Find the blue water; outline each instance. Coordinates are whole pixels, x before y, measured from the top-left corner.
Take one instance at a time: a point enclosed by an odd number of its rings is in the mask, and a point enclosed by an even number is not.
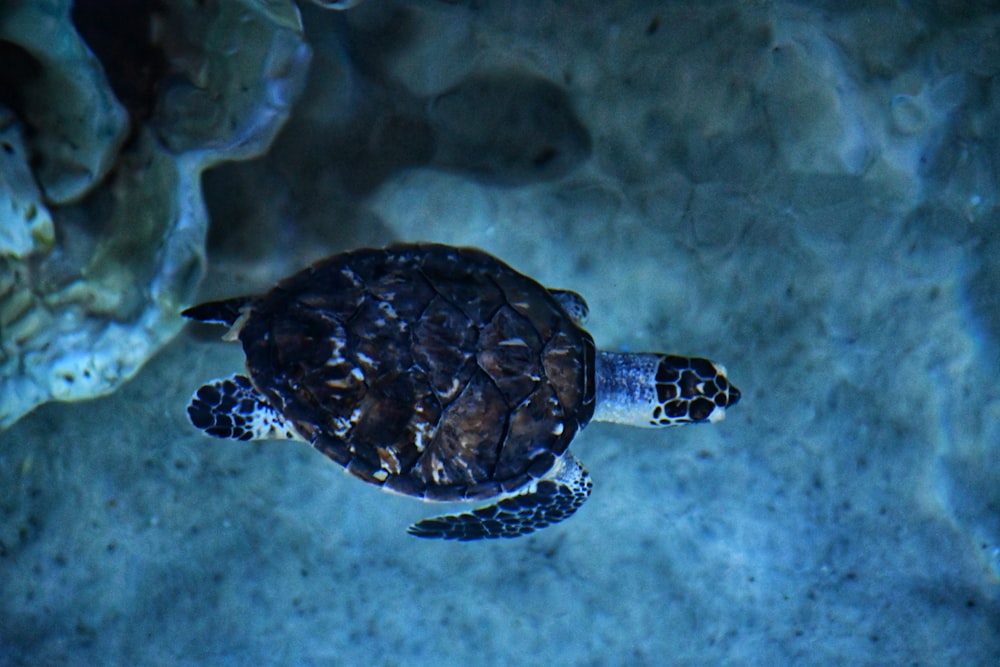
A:
[[[302,19],[314,51],[309,82],[292,118],[265,158],[222,167],[206,176],[209,269],[198,296],[212,298],[259,290],[317,257],[361,245],[420,239],[481,247],[548,285],[580,291],[590,303],[589,329],[601,348],[705,355],[725,364],[744,397],[722,424],[656,431],[592,423],[572,446],[595,480],[593,496],[571,520],[518,540],[462,544],[419,540],[404,534],[409,523],[442,509],[365,486],[301,443],[210,441],[186,423],[183,405],[201,382],[241,369],[240,348],[188,327],[115,394],[88,402],[45,404],[0,434],[0,665],[826,665],[1000,665],[1000,208],[997,201],[1000,146],[1000,14],[983,4],[745,3],[560,2],[452,3],[423,0],[393,12],[374,0],[340,15],[305,6]]]

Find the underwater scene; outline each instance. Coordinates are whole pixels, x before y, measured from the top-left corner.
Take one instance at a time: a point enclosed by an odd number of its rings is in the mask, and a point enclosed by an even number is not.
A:
[[[1000,665],[1000,2],[412,0],[0,0],[0,666],[325,666]]]

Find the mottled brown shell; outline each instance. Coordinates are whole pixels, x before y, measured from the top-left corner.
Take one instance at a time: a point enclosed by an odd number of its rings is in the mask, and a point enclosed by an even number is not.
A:
[[[484,498],[517,488],[548,470],[594,413],[594,346],[590,335],[576,326],[544,287],[482,251],[444,246],[400,244],[384,249],[364,249],[327,258],[285,280],[253,304],[240,333],[254,385],[318,449],[362,479],[401,493],[436,499]]]

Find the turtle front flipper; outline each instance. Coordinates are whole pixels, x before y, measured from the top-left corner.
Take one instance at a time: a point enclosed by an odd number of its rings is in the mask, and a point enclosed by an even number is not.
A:
[[[568,290],[548,288],[548,292],[552,295],[576,326],[581,327],[587,322],[589,316],[589,307],[584,298],[578,293]]]
[[[241,373],[228,377],[215,380],[200,387],[192,397],[187,407],[187,414],[192,424],[213,437],[243,440],[302,439],[275,408],[274,409],[254,387],[250,379]]]
[[[591,491],[592,481],[581,463],[568,453],[556,461],[552,470],[544,477],[525,486],[515,494],[505,497],[494,504],[478,508],[469,513],[441,516],[422,520],[409,527],[408,533],[420,537],[468,541],[480,539],[511,538],[525,535],[568,518],[584,503]]]

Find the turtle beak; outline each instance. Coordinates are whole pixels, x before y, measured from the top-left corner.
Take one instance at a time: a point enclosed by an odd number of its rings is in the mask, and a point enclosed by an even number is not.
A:
[[[734,385],[730,385],[728,391],[728,400],[726,406],[728,408],[733,406],[738,403],[741,398],[741,393],[739,389]]]

